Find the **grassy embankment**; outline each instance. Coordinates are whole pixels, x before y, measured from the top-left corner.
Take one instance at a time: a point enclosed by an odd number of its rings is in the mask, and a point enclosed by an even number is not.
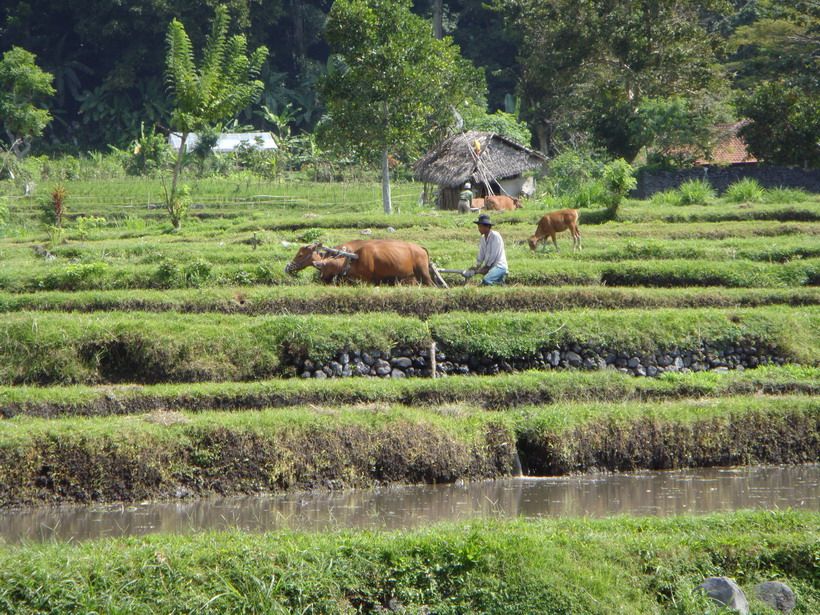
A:
[[[463,403],[492,410],[501,410],[528,405],[583,402],[620,403],[636,401],[717,398],[756,394],[775,395],[793,394],[820,395],[820,369],[788,365],[781,367],[766,367],[723,374],[712,372],[688,373],[668,373],[659,378],[634,378],[612,371],[558,371],[548,375],[536,372],[487,376],[453,377],[442,379],[417,378],[395,381],[387,379],[338,379],[323,381],[319,387],[314,380],[294,379],[276,379],[246,382],[215,382],[145,385],[54,386],[0,386],[0,407],[5,418],[21,415],[44,417],[124,415],[169,410],[244,410],[318,405],[330,407],[361,404],[396,404],[434,409],[439,406]]]
[[[445,352],[508,361],[536,358],[544,350],[580,344],[585,347],[636,354],[692,348],[703,342],[716,346],[755,346],[787,361],[814,367],[820,358],[820,311],[815,307],[792,308],[775,306],[749,309],[575,310],[555,313],[501,312],[488,315],[472,312],[459,312],[431,316],[427,321],[390,314],[372,315],[357,320],[346,316],[252,316],[219,314],[139,313],[110,312],[90,314],[42,312],[18,312],[6,314],[0,326],[0,384],[80,384],[134,382],[146,383],[217,380],[248,380],[298,374],[300,362],[305,359],[324,361],[343,351],[419,350],[428,348],[432,340]]]
[[[656,519],[546,520],[535,522],[477,522],[460,526],[439,526],[411,532],[331,532],[320,534],[281,532],[259,535],[229,532],[180,537],[159,536],[69,544],[28,545],[0,550],[0,606],[12,613],[70,612],[327,613],[373,612],[392,606],[402,612],[601,615],[610,613],[700,615],[717,611],[694,588],[706,577],[723,575],[735,578],[751,598],[753,613],[770,613],[752,598],[754,584],[774,579],[788,583],[798,596],[794,615],[806,615],[820,611],[820,595],[816,575],[820,521],[817,514],[780,511]]]
[[[227,494],[321,488],[358,487],[395,482],[448,482],[511,475],[517,450],[526,473],[552,475],[598,469],[625,470],[764,463],[803,463],[815,461],[820,453],[820,407],[813,397],[801,396],[757,396],[637,403],[558,403],[494,411],[463,403],[418,408],[380,403],[370,405],[293,407],[243,412],[161,412],[128,416],[37,418],[20,416],[0,422],[0,507],[51,501],[133,501],[184,494]]]

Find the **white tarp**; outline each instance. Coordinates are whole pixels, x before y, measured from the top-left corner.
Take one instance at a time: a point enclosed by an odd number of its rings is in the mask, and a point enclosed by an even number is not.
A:
[[[254,146],[264,151],[276,150],[277,146],[270,132],[249,132],[247,133],[224,133],[220,134],[217,142],[212,151],[218,153],[231,152],[235,150],[240,144],[244,142]],[[192,133],[187,137],[186,146],[187,151],[191,151],[195,146],[198,141],[198,134]],[[178,150],[181,142],[181,136],[177,134],[171,133],[168,140],[172,147]]]

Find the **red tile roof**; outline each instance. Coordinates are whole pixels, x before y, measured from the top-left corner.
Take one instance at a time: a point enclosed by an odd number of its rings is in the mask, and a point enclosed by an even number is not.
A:
[[[749,122],[749,120],[743,120],[738,122],[730,124],[723,124],[716,126],[719,133],[718,141],[713,150],[710,159],[698,159],[694,164],[701,165],[717,164],[724,165],[758,161],[749,152],[745,142],[738,134],[739,130]]]

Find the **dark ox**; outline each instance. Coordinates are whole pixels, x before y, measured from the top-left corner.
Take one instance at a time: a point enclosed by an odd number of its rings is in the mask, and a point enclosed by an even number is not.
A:
[[[307,267],[312,266],[319,270],[321,280],[326,283],[348,280],[377,284],[386,283],[402,283],[413,282],[428,286],[435,286],[431,274],[431,267],[427,250],[416,244],[397,240],[356,240],[334,247],[335,250],[355,255],[356,258],[329,253],[318,243],[302,246],[293,259],[285,268],[286,273],[294,274]]]

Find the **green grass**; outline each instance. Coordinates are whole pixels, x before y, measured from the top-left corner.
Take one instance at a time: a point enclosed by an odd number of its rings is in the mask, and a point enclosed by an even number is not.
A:
[[[327,532],[322,534],[287,532],[253,535],[238,532],[206,533],[188,537],[164,536],[98,541],[80,544],[29,545],[4,549],[0,554],[0,604],[9,613],[69,612],[328,613],[374,612],[394,599],[407,612],[514,614],[534,613],[587,615],[608,613],[699,615],[718,612],[694,588],[709,575],[735,578],[751,597],[755,583],[775,579],[786,582],[798,593],[796,615],[816,613],[820,604],[814,569],[818,552],[818,514],[787,512],[746,512],[682,518],[554,519],[536,521],[486,521],[460,525],[444,525],[408,532]],[[765,612],[753,603],[756,614]]]
[[[254,314],[330,314],[372,312],[394,312],[426,318],[433,314],[457,311],[553,311],[580,308],[614,309],[625,308],[752,307],[779,305],[820,305],[820,288],[734,289],[714,287],[697,287],[668,289],[592,287],[505,287],[501,288],[455,287],[446,292],[437,289],[396,287],[327,287],[310,285],[272,288],[268,286],[158,290],[52,291],[25,293],[0,293],[0,312],[31,311],[136,311],[199,313],[214,312]]]
[[[760,308],[748,310],[661,310],[575,311],[550,314],[522,313],[495,313],[486,315],[473,313],[455,313],[433,316],[428,320],[433,338],[450,354],[486,356],[502,359],[512,359],[538,355],[541,350],[576,344],[603,349],[613,349],[638,354],[674,348],[691,348],[702,340],[714,345],[742,345],[746,339],[758,344],[773,344],[802,363],[813,365],[818,359],[818,319],[820,312],[811,307],[802,308]]]
[[[299,363],[305,359],[325,361],[343,351],[426,350],[432,340],[452,359],[474,357],[498,360],[530,360],[540,358],[540,352],[578,344],[607,352],[648,353],[678,349],[695,349],[703,342],[716,347],[753,345],[787,361],[815,366],[820,356],[820,311],[813,307],[788,308],[782,306],[745,309],[572,310],[555,313],[501,312],[485,315],[465,311],[434,315],[427,321],[387,313],[350,316],[262,316],[129,312],[99,312],[88,314],[45,312],[8,312],[0,323],[0,384],[32,384],[130,382],[154,383],[260,379],[278,375],[296,375]]]
[[[148,385],[39,387],[28,386],[0,387],[0,405],[6,418],[20,413],[42,416],[133,414],[165,409],[192,411],[284,407],[301,405],[400,404],[417,407],[464,403],[499,410],[531,404],[586,402],[623,402],[687,398],[717,398],[756,393],[775,394],[820,394],[820,369],[790,365],[726,373],[668,373],[659,378],[636,378],[613,371],[539,373],[529,372],[508,375],[394,380],[366,379],[320,381],[297,379],[283,379],[262,381]]]
[[[636,403],[579,403],[526,406],[499,413],[464,403],[423,408],[378,404],[267,409],[253,412],[159,412],[129,416],[44,418],[20,416],[0,422],[0,506],[67,501],[131,501],[170,496],[182,490],[202,495],[210,493],[247,493],[313,488],[324,485],[361,487],[393,482],[430,483],[511,475],[516,450],[527,474],[551,475],[595,469],[625,470],[764,463],[804,463],[817,460],[820,437],[820,406],[813,397],[801,396],[754,396]]]

